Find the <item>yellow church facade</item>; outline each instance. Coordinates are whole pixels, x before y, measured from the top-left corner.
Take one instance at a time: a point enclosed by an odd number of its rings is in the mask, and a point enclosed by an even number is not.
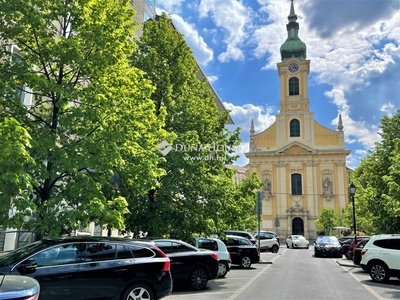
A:
[[[323,126],[314,119],[314,113],[309,111],[310,104],[308,96],[308,76],[310,72],[310,60],[306,60],[306,46],[298,36],[299,26],[292,1],[287,25],[288,37],[280,49],[282,61],[277,64],[277,69],[280,80],[280,112],[276,116],[276,122],[260,133],[255,133],[253,119],[251,124],[249,152],[245,154],[249,161],[249,174],[256,172],[264,184],[263,190],[264,196],[262,201],[261,230],[275,230],[282,236],[293,234],[300,234],[310,239],[314,239],[318,235],[315,222],[321,210],[325,208],[340,211],[348,202],[348,184],[349,170],[346,166],[346,158],[351,152],[345,148],[342,120],[339,114],[337,130],[333,130]]]

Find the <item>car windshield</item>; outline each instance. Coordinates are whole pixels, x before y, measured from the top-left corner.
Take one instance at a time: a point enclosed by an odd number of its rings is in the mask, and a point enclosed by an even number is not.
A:
[[[317,240],[318,243],[327,243],[334,244],[339,243],[336,237],[332,236],[322,236],[324,237],[319,237]]]
[[[0,257],[0,267],[5,266],[9,264],[19,260],[32,253],[50,244],[47,241],[43,240],[42,241],[38,241],[33,243],[9,252],[1,256]]]

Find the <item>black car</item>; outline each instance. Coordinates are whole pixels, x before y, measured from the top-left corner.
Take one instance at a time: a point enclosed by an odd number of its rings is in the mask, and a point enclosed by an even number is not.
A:
[[[338,240],[335,236],[318,236],[314,243],[314,257],[327,256],[341,258],[342,256],[342,248]]]
[[[38,281],[32,278],[26,276],[14,275],[0,275],[0,300],[39,300],[40,287]]]
[[[341,243],[342,249],[342,253],[347,259],[351,259],[351,254],[350,256],[349,248],[351,244],[354,240],[354,237],[351,237],[346,239],[340,240],[338,241]]]
[[[96,237],[85,237],[81,236],[55,239],[45,239],[10,252],[0,257],[0,275],[23,275],[34,277],[40,284],[40,300],[82,300],[97,299],[130,300],[140,296],[144,299],[159,299],[169,295],[172,290],[172,279],[170,271],[170,260],[161,250],[150,243],[140,242],[123,239],[119,239]]]
[[[251,242],[246,238],[238,236],[233,236],[227,235],[223,241],[226,245],[231,257],[232,264],[239,265],[244,269],[250,268],[251,264],[259,262],[260,256],[258,248]]]
[[[189,283],[191,287],[196,290],[204,289],[207,285],[208,281],[218,277],[219,265],[218,255],[213,251],[205,250],[201,250],[183,241],[172,239],[155,239],[150,241],[155,244],[159,248],[170,258],[171,264],[171,272],[174,283],[180,281]]]

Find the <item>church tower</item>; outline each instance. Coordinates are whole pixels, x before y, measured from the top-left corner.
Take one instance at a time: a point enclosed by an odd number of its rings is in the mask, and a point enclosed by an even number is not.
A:
[[[322,209],[327,208],[337,211],[346,206],[347,200],[348,171],[346,165],[346,158],[351,152],[345,149],[342,120],[339,114],[337,131],[323,126],[314,120],[314,113],[310,111],[310,102],[308,94],[308,76],[310,72],[310,60],[306,59],[306,45],[299,37],[299,25],[295,11],[293,0],[291,0],[290,12],[287,25],[287,38],[280,48],[281,62],[277,63],[277,69],[280,80],[280,112],[276,116],[276,122],[260,133],[255,133],[253,120],[251,120],[250,141],[249,152],[245,154],[249,161],[250,173],[256,172],[264,184],[264,197],[262,205],[261,229],[277,231],[282,237],[291,234],[300,234],[310,239],[314,239],[317,233],[315,221]]]

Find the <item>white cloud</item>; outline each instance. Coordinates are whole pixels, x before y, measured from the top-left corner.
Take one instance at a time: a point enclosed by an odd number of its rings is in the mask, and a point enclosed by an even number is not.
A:
[[[247,137],[250,133],[251,120],[253,119],[256,133],[260,132],[264,130],[270,126],[275,122],[275,116],[273,113],[273,108],[269,107],[264,108],[260,106],[256,106],[252,104],[245,104],[241,106],[237,106],[233,104],[224,102],[224,106],[226,109],[231,111],[230,114],[231,117],[235,123],[236,127],[240,127],[242,129],[242,133]]]
[[[182,4],[185,1],[183,0],[157,0],[157,6],[165,10],[166,12],[171,13],[176,13],[174,14],[180,13]]]
[[[200,19],[201,18],[211,17],[216,26],[223,29],[225,33],[224,40],[223,40],[226,45],[226,51],[220,54],[217,58],[222,62],[227,62],[231,60],[244,60],[244,55],[240,47],[246,37],[245,30],[246,23],[249,22],[248,13],[244,5],[238,0],[227,0],[223,1],[217,0],[201,0],[199,7],[198,6]]]
[[[180,33],[182,33],[185,37],[185,39],[189,46],[192,50],[196,59],[200,65],[205,65],[213,59],[213,50],[208,46],[204,40],[199,34],[197,30],[194,25],[184,21],[182,17],[172,13],[171,17],[174,23],[177,27]]]
[[[393,104],[389,102],[390,103],[386,103],[381,106],[380,110],[386,114],[387,116],[391,117],[396,114],[396,108]]]
[[[214,82],[218,80],[218,76],[214,75],[210,75],[212,76],[207,76],[208,81],[212,84]]]

